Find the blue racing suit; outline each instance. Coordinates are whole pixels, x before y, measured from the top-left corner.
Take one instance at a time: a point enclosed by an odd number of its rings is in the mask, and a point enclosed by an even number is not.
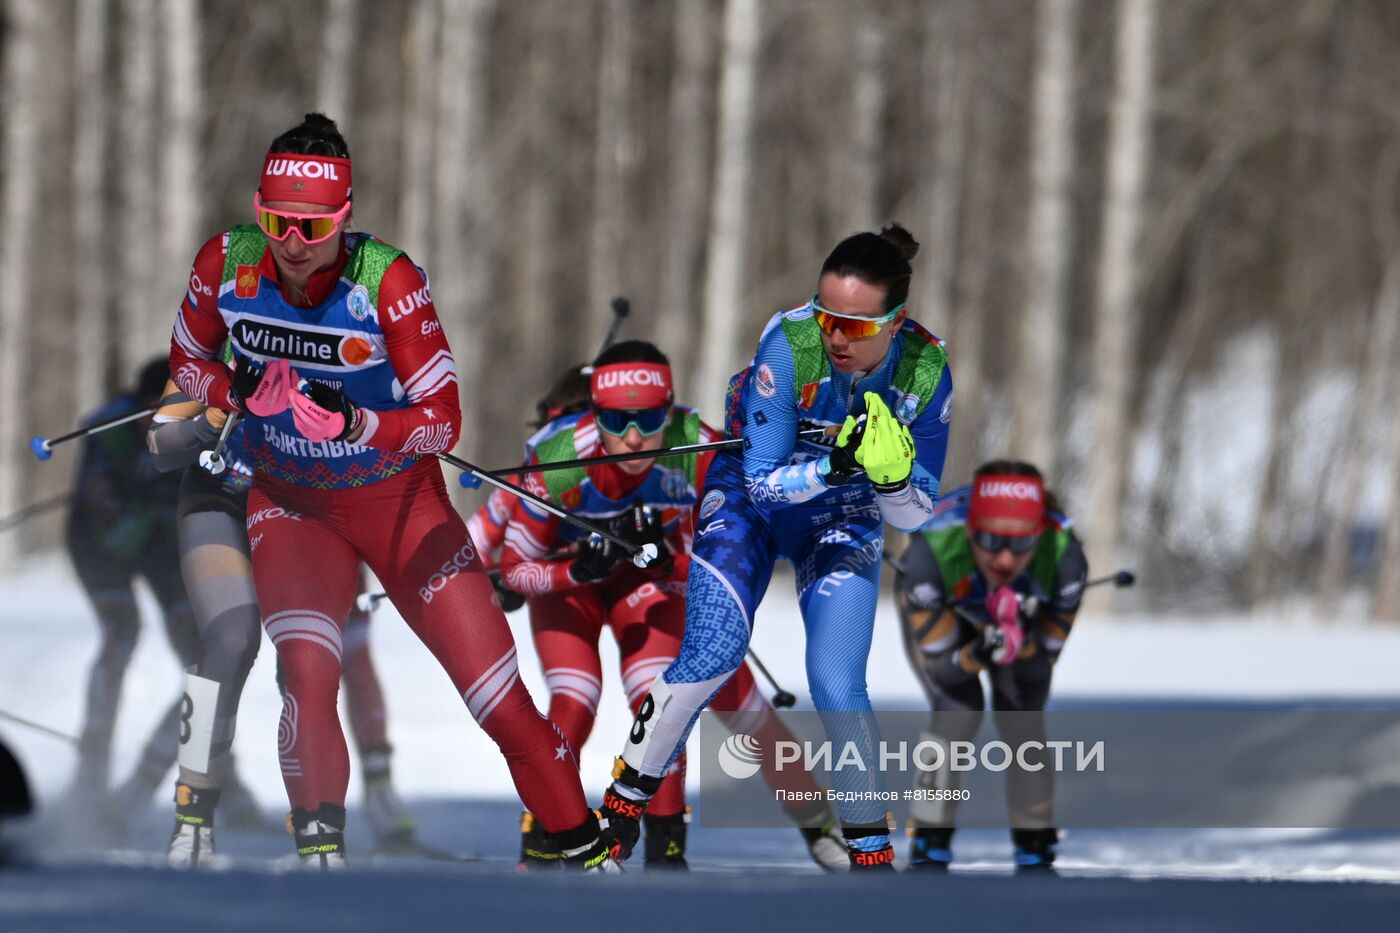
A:
[[[715,457],[699,512],[688,585],[686,627],[679,656],[651,687],[652,707],[644,706],[623,753],[624,762],[646,777],[659,776],[683,746],[698,714],[746,657],[754,616],[779,557],[792,562],[807,639],[806,666],[813,705],[821,714],[837,755],[852,741],[867,762],[875,763],[878,740],[865,680],[880,576],[884,520],[904,530],[916,529],[932,515],[946,452],[953,393],[944,344],[912,321],[905,321],[880,366],[868,373],[841,374],[829,362],[809,306],[775,315],[766,328],[751,366],[732,381],[727,425],[744,437],[743,455],[727,452]],[[842,424],[847,415],[863,415],[865,392],[877,392],[914,436],[916,460],[908,487],[891,495],[877,494],[863,474],[846,485],[828,485],[830,438],[799,437],[799,432]],[[884,825],[885,804],[874,800],[842,802],[839,812],[846,827]],[[879,791],[882,784],[877,768],[861,773],[837,772],[837,791]],[[861,834],[860,848],[881,849],[888,842],[882,833]]]

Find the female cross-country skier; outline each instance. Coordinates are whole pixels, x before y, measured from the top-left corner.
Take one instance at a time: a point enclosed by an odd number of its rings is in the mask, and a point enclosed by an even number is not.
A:
[[[940,501],[931,520],[910,540],[895,581],[907,655],[931,702],[933,712],[925,739],[943,744],[973,739],[988,705],[980,674],[988,672],[994,721],[1004,742],[1045,742],[1044,711],[1054,669],[1079,608],[1089,568],[1078,538],[1033,464],[998,459],[978,466],[971,485],[952,490]],[[1053,770],[1042,766],[1039,770],[1014,768],[1007,773],[1007,793],[1017,871],[1048,870],[1055,860],[1058,833],[1053,824]],[[916,800],[911,809],[914,832],[909,861],[914,869],[942,871],[951,863],[956,800]],[[920,774],[926,786],[956,789],[961,773],[942,769]]]
[[[262,621],[283,666],[286,690],[279,730],[279,755],[299,854],[309,865],[343,866],[348,755],[336,708],[345,620],[355,596],[355,577],[361,560],[375,572],[396,608],[443,666],[471,713],[502,750],[522,799],[573,865],[606,870],[611,862],[582,791],[572,753],[559,731],[537,711],[519,675],[513,638],[464,523],[448,501],[441,470],[431,455],[452,448],[461,428],[455,364],[422,271],[401,251],[371,236],[346,230],[351,210],[351,163],[347,146],[331,120],[313,113],[270,145],[254,202],[257,223],[217,234],[200,249],[172,336],[171,371],[179,387],[196,401],[248,415],[246,441],[255,474],[246,519]],[[217,357],[229,339],[236,367],[232,372]]]
[[[699,511],[687,592],[687,617],[680,654],[653,684],[643,700],[603,801],[612,842],[620,857],[629,853],[640,833],[639,820],[704,707],[744,660],[755,612],[779,557],[793,562],[806,636],[806,664],[812,699],[835,746],[853,744],[871,767],[859,778],[846,768],[834,775],[851,868],[891,868],[893,860],[875,755],[878,737],[864,680],[877,598],[885,521],[904,531],[920,527],[931,515],[945,457],[953,387],[943,343],[905,315],[916,241],[896,223],[880,232],[857,233],[840,242],[822,265],[815,296],[803,304],[770,319],[750,368],[731,385],[730,431],[744,437],[743,452],[716,456]],[[798,433],[813,428],[840,428],[834,447]]]

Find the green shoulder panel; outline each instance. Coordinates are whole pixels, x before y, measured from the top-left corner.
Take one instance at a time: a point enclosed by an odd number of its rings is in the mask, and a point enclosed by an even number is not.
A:
[[[794,395],[800,406],[803,387],[820,381],[830,374],[830,361],[821,342],[819,326],[812,315],[794,322],[785,315],[781,321],[781,327],[793,353],[794,363]]]
[[[228,244],[222,282],[231,281],[235,276],[237,267],[241,265],[257,265],[261,260],[267,247],[267,240],[261,229],[255,224],[233,226],[228,232]]]
[[[947,353],[944,344],[916,322],[907,319],[901,329],[902,339],[901,356],[892,380],[893,387],[902,395],[913,394],[918,400],[914,417],[919,417],[930,402],[942,377],[947,364]]]
[[[1034,556],[1028,568],[1028,573],[1043,589],[1046,593],[1053,594],[1057,569],[1067,549],[1071,533],[1069,528],[1053,523],[1050,528],[1042,534]]]
[[[973,575],[975,568],[971,548],[964,525],[960,523],[932,531],[922,533],[938,565],[943,582],[945,597],[950,600],[961,598],[960,585]]]
[[[365,287],[369,295],[372,308],[379,309],[378,293],[381,281],[388,268],[399,256],[404,255],[402,250],[367,235],[361,235],[353,253],[347,262],[344,277],[357,284]]]
[[[695,444],[699,441],[700,415],[692,410],[680,418],[672,418],[663,435],[663,446],[668,448]],[[658,458],[658,465],[667,469],[684,470],[689,482],[693,486],[696,480],[698,455],[694,454]]]
[[[562,430],[541,442],[536,448],[536,456],[541,463],[556,462],[574,459],[578,456],[575,445],[575,428],[571,427],[566,430]],[[562,470],[551,470],[541,474],[552,504],[561,505],[564,493],[570,489],[581,486],[587,474],[582,467]]]

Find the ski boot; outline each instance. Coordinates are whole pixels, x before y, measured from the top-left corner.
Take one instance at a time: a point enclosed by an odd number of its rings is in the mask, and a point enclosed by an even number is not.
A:
[[[641,834],[640,821],[647,803],[660,787],[662,778],[643,776],[618,757],[613,770],[614,781],[606,790],[602,801],[600,815],[606,822],[605,837],[614,859],[620,862],[629,858]]]
[[[302,808],[296,808],[288,816],[288,828],[295,838],[298,854],[304,868],[326,870],[346,868],[344,829],[346,821],[345,807],[323,802],[317,811],[309,812]]]
[[[952,828],[917,827],[910,830],[912,837],[909,859],[911,870],[940,873],[946,873],[953,859],[951,848]]]
[[[365,815],[380,850],[387,852],[413,852],[418,849],[416,823],[406,810],[393,785],[390,767],[390,750],[387,747],[364,753],[362,757]]]
[[[687,825],[690,819],[690,808],[686,807],[682,812],[668,816],[659,816],[649,813],[644,816],[645,839],[644,844],[645,870],[672,870],[689,871],[685,855]]]
[[[560,854],[565,870],[579,870],[590,873],[607,874],[622,873],[622,866],[614,856],[612,840],[607,833],[607,820],[596,811],[592,811],[587,820],[572,830],[550,835]]]
[[[556,838],[544,830],[529,811],[523,811],[520,820],[521,843],[520,858],[517,864],[517,871],[556,870],[563,867],[564,859],[562,851]]]
[[[807,805],[788,806],[784,808],[787,816],[798,828],[812,860],[825,871],[843,873],[849,870],[850,865],[845,843],[839,831],[839,816],[825,801]]]
[[[1053,866],[1056,856],[1056,847],[1058,840],[1058,830],[1053,828],[1043,829],[1013,829],[1011,833],[1014,846],[1014,857],[1017,874],[1056,874]]]
[[[215,851],[214,812],[220,797],[220,789],[201,789],[177,783],[175,798],[175,827],[167,847],[167,861],[172,867],[193,869],[208,865]]]
[[[894,863],[895,855],[893,847],[889,840],[889,827],[883,823],[870,826],[845,826],[842,833],[845,840],[851,871],[895,871]]]

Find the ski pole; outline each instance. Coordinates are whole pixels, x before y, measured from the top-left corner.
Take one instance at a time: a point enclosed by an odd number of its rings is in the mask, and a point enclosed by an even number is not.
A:
[[[157,407],[153,407],[114,418],[50,439],[38,435],[30,440],[30,449],[39,460],[46,461],[52,456],[52,448],[62,443],[101,432],[128,422],[152,415],[156,412]]]
[[[232,431],[237,424],[241,416],[240,412],[235,411],[229,413],[212,450],[202,451],[199,456],[199,466],[212,475],[219,475],[225,470],[226,465],[222,456],[222,452]]]
[[[556,506],[552,503],[520,487],[509,484],[469,462],[449,453],[437,453],[438,459],[473,475],[482,481],[502,490],[590,533],[617,546],[629,556],[636,567],[645,568],[658,558],[659,550],[653,542],[639,546],[629,542],[599,525]]]
[[[76,747],[80,744],[78,739],[68,734],[48,727],[30,720],[0,710],[0,719],[7,720],[39,732],[64,741]]]
[[[29,520],[68,503],[73,496],[69,493],[61,493],[50,498],[23,508],[0,520],[0,532],[7,531],[24,523]]]
[[[611,301],[611,308],[614,316],[598,354],[594,357],[600,354],[614,343],[623,321],[630,315],[630,302],[625,296],[616,296]]]
[[[574,468],[685,455],[739,448],[743,443],[742,437],[648,451],[639,451],[574,459],[570,460],[521,465],[489,471],[487,475],[500,479],[507,477]],[[831,435],[833,430],[826,428],[815,428],[800,432],[797,437],[809,440]],[[465,474],[458,480],[465,488],[474,488],[476,484]]]
[[[797,701],[794,695],[782,689],[751,647],[747,654],[773,688],[775,692],[771,700],[773,706],[779,709],[793,707]]]

